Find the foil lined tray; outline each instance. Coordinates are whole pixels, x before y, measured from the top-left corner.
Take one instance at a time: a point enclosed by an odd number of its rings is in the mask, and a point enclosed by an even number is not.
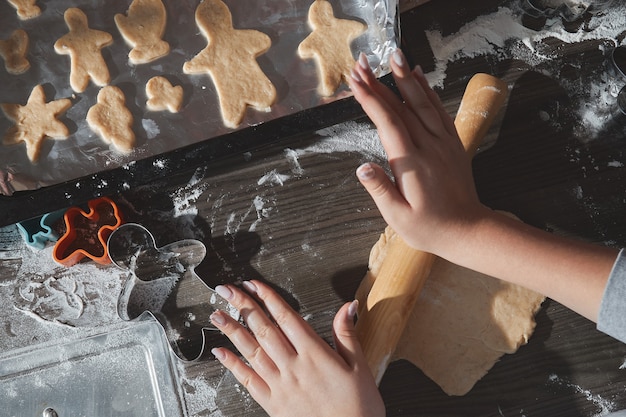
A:
[[[237,29],[255,29],[268,34],[272,41],[271,49],[257,59],[263,71],[277,88],[278,98],[269,113],[248,108],[244,122],[234,132],[223,124],[213,83],[208,75],[187,75],[182,72],[183,65],[206,46],[206,40],[197,27],[194,14],[199,0],[164,0],[168,16],[164,39],[170,44],[171,52],[166,56],[151,63],[134,66],[128,62],[129,47],[121,36],[114,22],[114,14],[127,12],[131,0],[111,0],[81,1],[58,0],[53,2],[38,2],[43,14],[33,19],[21,21],[8,2],[0,2],[0,39],[7,39],[16,28],[24,29],[30,37],[29,60],[32,68],[20,75],[11,75],[0,65],[0,103],[25,103],[33,87],[42,83],[48,100],[72,97],[73,105],[62,118],[72,133],[67,140],[44,140],[40,161],[33,165],[27,158],[24,144],[0,146],[0,212],[6,197],[18,192],[74,182],[65,188],[63,194],[67,200],[72,200],[73,189],[91,188],[90,197],[111,189],[107,180],[99,177],[100,173],[112,170],[126,170],[124,187],[132,186],[136,161],[148,160],[156,168],[163,168],[172,151],[182,150],[190,151],[194,145],[219,137],[240,140],[243,131],[256,131],[265,123],[322,107],[351,95],[345,85],[331,98],[322,98],[317,93],[318,79],[314,61],[298,58],[297,45],[311,32],[306,20],[311,0],[225,0],[233,16],[233,26]],[[69,84],[70,57],[55,54],[53,43],[68,32],[62,13],[69,7],[79,7],[87,15],[90,28],[107,31],[113,35],[114,43],[102,50],[111,75],[111,82],[125,93],[127,106],[134,115],[133,129],[137,138],[137,148],[128,155],[121,154],[102,141],[88,126],[85,120],[88,109],[95,103],[99,87],[91,83],[84,93],[74,93]],[[376,75],[382,76],[388,73],[389,53],[397,46],[397,0],[331,0],[336,17],[364,21],[368,26],[368,31],[353,42],[353,52],[365,52]],[[151,112],[146,109],[145,83],[155,75],[163,75],[175,85],[182,85],[184,89],[183,109],[178,113]],[[0,113],[0,136],[13,124]],[[213,157],[211,148],[200,147],[205,159]],[[233,143],[232,150],[240,149],[239,144]],[[281,130],[281,125],[274,125],[273,130]],[[230,145],[221,144],[227,151]]]

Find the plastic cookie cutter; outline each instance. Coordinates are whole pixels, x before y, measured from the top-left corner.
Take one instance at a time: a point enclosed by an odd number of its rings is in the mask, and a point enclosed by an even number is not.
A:
[[[117,205],[110,199],[105,197],[88,201],[89,212],[87,213],[77,207],[71,207],[65,212],[64,216],[66,231],[56,243],[53,250],[53,259],[62,265],[71,266],[79,262],[84,258],[88,258],[100,264],[106,265],[111,262],[108,254],[106,242],[111,232],[122,224],[122,218]]]
[[[17,223],[17,227],[24,240],[28,245],[38,249],[43,249],[48,242],[56,242],[59,238],[59,234],[54,227],[57,222],[63,217],[65,210],[58,210],[38,217],[20,222]]]
[[[202,356],[211,334],[220,336],[219,332],[207,332],[203,330],[217,330],[211,325],[209,317],[217,309],[223,310],[239,321],[239,313],[234,309],[196,274],[195,269],[205,259],[206,247],[202,242],[192,239],[177,241],[158,248],[152,233],[140,224],[128,223],[121,226],[111,233],[107,243],[109,255],[114,264],[130,273],[118,300],[118,315],[124,320],[140,319],[147,314],[152,315],[162,326],[172,349],[178,358],[184,361],[194,361]]]

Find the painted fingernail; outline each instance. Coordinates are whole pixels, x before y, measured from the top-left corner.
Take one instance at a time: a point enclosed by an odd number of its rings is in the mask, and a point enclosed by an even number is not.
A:
[[[359,55],[358,62],[360,67],[365,70],[369,71],[370,70],[370,66],[366,55],[364,54],[366,53],[361,52]]]
[[[212,323],[218,326],[222,326],[225,325],[226,321],[225,319],[219,311],[215,311],[210,315],[210,319]]]
[[[348,317],[349,319],[353,319],[355,317],[358,310],[359,303],[358,300],[355,300],[349,305],[348,310]]]
[[[358,178],[359,178],[363,180],[369,180],[375,177],[375,171],[373,167],[370,163],[366,163],[357,168],[357,173],[356,171]]]
[[[417,76],[423,77],[424,75],[423,71],[420,65],[416,65],[413,71]]]
[[[219,284],[216,288],[215,286],[215,292],[223,298],[227,300],[229,300],[233,297],[233,293],[228,287],[220,285]]]
[[[253,283],[250,281],[243,281],[242,285],[243,285],[246,290],[251,293],[256,294],[258,290],[257,286]]]
[[[226,356],[222,349],[218,348],[214,348],[210,350],[212,351],[211,352],[217,360],[221,362],[225,360]]]
[[[397,66],[402,67],[404,66],[404,56],[400,49],[396,49],[393,53],[392,55],[392,59],[393,59]]]
[[[350,77],[357,83],[363,83],[363,80],[359,73],[353,67],[350,72]]]

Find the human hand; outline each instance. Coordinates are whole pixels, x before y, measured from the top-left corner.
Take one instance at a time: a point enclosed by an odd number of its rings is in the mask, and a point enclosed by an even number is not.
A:
[[[385,407],[364,357],[354,331],[353,320],[357,306],[356,301],[344,305],[334,317],[333,327],[336,350],[332,349],[279,295],[268,286],[258,281],[245,281],[244,286],[250,295],[234,286],[217,286],[216,291],[238,309],[247,324],[248,330],[224,312],[218,310],[210,316],[213,324],[228,337],[251,366],[246,365],[237,355],[225,348],[214,348],[212,353],[236,378],[271,417],[283,416],[288,417],[306,416],[377,417],[385,415]]]
[[[437,95],[431,88],[419,67],[411,71],[401,51],[397,50],[392,56],[391,67],[393,75],[404,102],[375,78],[364,55],[360,57],[351,74],[349,83],[354,95],[377,128],[381,142],[386,152],[395,183],[388,178],[382,168],[372,163],[367,163],[358,168],[357,176],[374,200],[386,222],[412,247],[437,254],[441,252],[443,245],[449,244],[468,231],[468,227],[489,210],[478,201],[471,170],[471,160],[463,148],[452,119],[446,112]]]

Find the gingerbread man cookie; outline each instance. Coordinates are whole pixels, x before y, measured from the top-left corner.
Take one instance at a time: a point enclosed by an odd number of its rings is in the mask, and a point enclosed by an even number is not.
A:
[[[72,106],[70,99],[60,99],[46,103],[44,90],[40,84],[33,89],[25,106],[5,103],[0,104],[1,109],[9,119],[16,124],[7,131],[4,140],[4,144],[9,145],[25,142],[27,155],[31,162],[38,162],[42,142],[45,137],[56,139],[64,139],[68,137],[70,132],[66,125],[56,118]]]
[[[173,113],[177,113],[181,108],[183,97],[183,90],[182,86],[174,86],[165,78],[161,76],[155,76],[149,80],[146,86],[146,94],[148,98],[146,105],[149,111],[160,111],[167,110]]]
[[[9,4],[10,4],[17,10],[17,14],[19,18],[23,20],[27,20],[38,16],[41,14],[41,10],[36,4],[36,0],[8,0]]]
[[[120,32],[128,44],[132,46],[129,56],[129,61],[133,64],[141,64],[153,61],[168,54],[170,50],[169,44],[161,39],[164,33],[166,25],[166,10],[161,0],[134,0],[131,4],[128,10],[128,16],[121,14],[115,14],[115,22]]]
[[[110,76],[108,68],[100,50],[113,42],[113,38],[109,33],[89,28],[86,15],[79,8],[70,8],[65,11],[64,17],[67,25],[70,30],[67,34],[58,39],[54,45],[55,51],[62,55],[70,55],[71,62],[70,83],[73,90],[77,92],[82,92],[87,88],[90,78],[97,86],[103,86],[109,84]]]
[[[30,68],[30,63],[25,57],[27,53],[29,42],[28,34],[22,29],[16,29],[7,40],[0,40],[0,55],[5,61],[5,67],[8,72],[15,75],[20,74],[26,71]]]
[[[112,86],[106,86],[99,91],[97,98],[97,103],[91,107],[88,111],[86,119],[91,129],[96,133],[107,143],[112,144],[118,150],[122,152],[128,152],[133,149],[135,142],[135,135],[132,129],[133,117],[131,113],[125,105],[125,98],[124,94],[118,87]]]
[[[184,64],[183,72],[187,74],[195,74],[208,73],[211,77],[218,93],[223,120],[226,126],[235,128],[241,123],[248,105],[267,111],[276,99],[276,91],[274,86],[261,69],[255,58],[267,51],[271,45],[270,37],[256,30],[238,30],[233,28],[231,12],[222,0],[206,0],[200,3],[196,11],[196,22],[209,44],[191,60]]]
[[[315,0],[309,9],[308,20],[309,24],[314,31],[300,43],[298,50],[299,56],[304,59],[315,59],[319,74],[320,82],[318,91],[321,96],[332,96],[341,83],[349,74],[355,63],[350,47],[351,42],[366,30],[366,25],[356,21],[335,18],[331,4],[326,0]]]

